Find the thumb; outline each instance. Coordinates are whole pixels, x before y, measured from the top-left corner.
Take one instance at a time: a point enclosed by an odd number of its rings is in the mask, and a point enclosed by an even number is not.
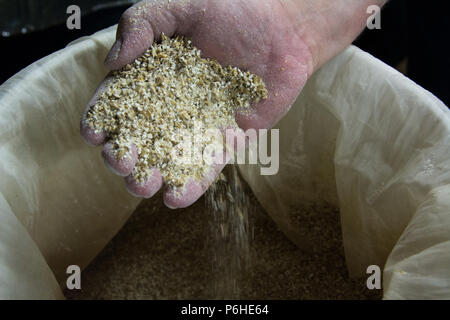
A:
[[[111,70],[116,70],[133,61],[138,57],[142,55],[153,42],[154,38],[154,34],[150,23],[144,17],[135,16],[135,12],[129,10],[134,8],[129,8],[122,16],[119,23],[116,35],[116,40],[106,58],[105,65]]]
[[[192,12],[192,6],[189,1],[174,1],[168,2],[165,0],[146,0],[138,3],[125,11],[121,17],[119,23],[116,36],[116,41],[112,47],[105,61],[106,66],[112,70],[116,70],[133,61],[144,53],[152,44],[154,40],[158,40],[162,33],[170,37],[177,31],[181,33],[185,33],[189,27],[186,24]]]

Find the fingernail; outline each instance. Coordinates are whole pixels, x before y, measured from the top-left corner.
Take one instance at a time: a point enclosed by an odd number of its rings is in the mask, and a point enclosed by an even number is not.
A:
[[[108,63],[114,61],[118,59],[121,48],[122,43],[122,39],[120,38],[118,38],[113,45],[107,56],[105,60],[105,63]]]

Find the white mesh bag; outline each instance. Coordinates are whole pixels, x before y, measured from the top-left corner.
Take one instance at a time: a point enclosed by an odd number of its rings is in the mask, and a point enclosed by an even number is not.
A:
[[[383,270],[384,299],[415,298],[450,298],[450,146],[450,117],[447,108],[435,97],[383,63],[354,47],[350,47],[321,68],[309,81],[290,112],[278,125],[280,129],[280,169],[277,175],[261,177],[258,166],[240,166],[241,172],[264,207],[290,239],[303,248],[316,246],[289,223],[289,210],[293,206],[322,202],[340,208],[343,236],[347,263],[351,276],[364,276],[368,265],[379,265]],[[0,218],[0,298],[62,298],[60,286],[65,285],[67,265],[86,266],[120,229],[140,201],[126,193],[123,181],[108,171],[99,154],[100,149],[87,146],[79,135],[79,120],[84,107],[107,72],[102,62],[115,38],[115,26],[80,40],[24,69],[0,87]]]

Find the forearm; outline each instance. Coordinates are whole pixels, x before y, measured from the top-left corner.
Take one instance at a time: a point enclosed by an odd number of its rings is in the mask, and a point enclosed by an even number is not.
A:
[[[300,37],[309,46],[313,60],[313,71],[317,70],[320,66],[351,44],[366,26],[370,14],[367,13],[367,8],[372,5],[383,6],[388,0],[280,0],[282,4],[286,9]]]

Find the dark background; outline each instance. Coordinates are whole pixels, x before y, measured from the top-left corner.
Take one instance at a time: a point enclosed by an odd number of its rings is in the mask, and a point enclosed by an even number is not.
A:
[[[398,68],[410,78],[440,98],[448,107],[450,104],[450,80],[449,76],[450,66],[449,42],[450,34],[450,13],[446,0],[425,1],[421,0],[391,0],[381,12],[381,30],[365,30],[354,44],[394,67]],[[123,11],[132,5],[133,0],[54,0],[50,1],[28,0],[0,0],[0,46],[3,58],[3,66],[0,75],[0,84],[19,71],[33,62],[55,51],[65,47],[68,43],[82,36],[88,35],[117,23]],[[81,30],[67,30],[66,23],[67,15],[65,9],[69,4],[76,4],[80,6],[83,16],[81,20]],[[1,36],[8,33],[8,37]]]

